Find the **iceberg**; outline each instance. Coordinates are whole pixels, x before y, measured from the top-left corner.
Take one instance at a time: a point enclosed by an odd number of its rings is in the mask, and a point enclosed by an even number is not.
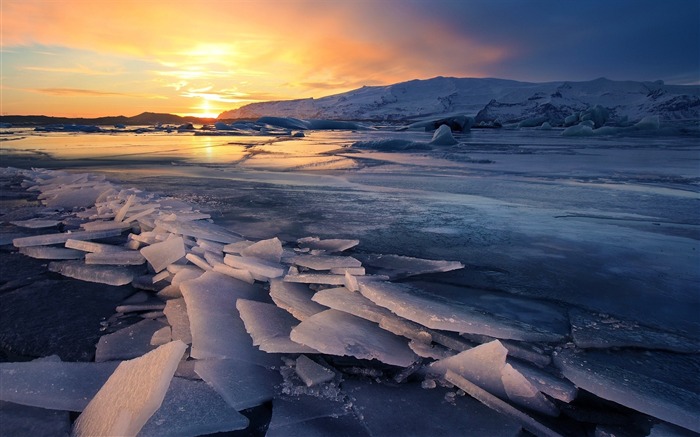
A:
[[[432,138],[430,142],[431,145],[444,146],[456,145],[458,142],[454,137],[452,133],[452,129],[447,125],[443,124],[435,131]]]
[[[179,341],[174,341],[158,348],[136,359],[122,362],[83,411],[74,424],[72,435],[77,437],[103,435],[136,436],[147,421],[161,405],[179,362],[187,346]]]

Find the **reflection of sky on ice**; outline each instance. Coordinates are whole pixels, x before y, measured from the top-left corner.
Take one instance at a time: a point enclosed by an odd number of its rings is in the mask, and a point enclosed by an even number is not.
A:
[[[458,136],[461,146],[403,153],[351,149],[355,141],[397,138],[428,142],[430,133],[375,131],[353,132],[311,132],[302,138],[259,136],[194,136],[190,134],[98,135],[34,134],[26,131],[24,138],[4,142],[3,149],[30,150],[63,160],[83,158],[96,161],[91,171],[102,171],[146,189],[188,197],[214,212],[216,222],[226,224],[251,237],[263,238],[278,234],[289,239],[312,235],[361,239],[361,250],[461,261],[469,268],[446,275],[452,283],[553,299],[697,333],[698,288],[697,253],[698,150],[682,137],[618,137],[587,139],[560,137],[559,132],[491,130],[477,130]]]

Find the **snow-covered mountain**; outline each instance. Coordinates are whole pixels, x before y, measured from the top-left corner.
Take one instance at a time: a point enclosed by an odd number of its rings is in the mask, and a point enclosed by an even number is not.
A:
[[[582,82],[559,82],[533,83],[491,78],[486,79],[437,77],[426,80],[416,80],[385,86],[367,86],[345,93],[319,98],[254,103],[220,114],[219,119],[257,118],[263,116],[292,117],[304,119],[330,119],[383,121],[425,119],[438,116],[466,115],[475,117],[477,123],[496,124],[518,123],[530,119],[539,119],[562,125],[566,117],[599,105],[609,110],[609,120],[634,122],[650,115],[658,115],[661,120],[689,121],[700,120],[700,86],[666,85],[662,82],[613,81],[603,78]]]

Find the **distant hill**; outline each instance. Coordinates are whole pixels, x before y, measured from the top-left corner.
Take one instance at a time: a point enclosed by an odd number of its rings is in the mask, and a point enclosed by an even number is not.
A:
[[[558,82],[536,83],[489,78],[466,78],[436,77],[428,80],[416,80],[385,86],[368,86],[344,93],[316,99],[304,99],[254,103],[220,114],[219,119],[257,118],[263,116],[292,117],[304,119],[332,119],[382,121],[415,120],[454,115],[466,115],[475,117],[477,123],[496,124],[515,123],[538,118],[562,122],[567,116],[601,105],[609,110],[611,120],[639,120],[649,115],[658,115],[660,119],[681,121],[700,120],[700,86],[666,85],[662,82],[613,81],[604,78],[581,82]]]
[[[187,123],[192,123],[203,124],[215,122],[215,119],[206,119],[194,117],[183,117],[172,114],[145,112],[138,115],[130,117],[122,116],[113,116],[93,118],[81,118],[55,117],[39,115],[31,115],[27,116],[17,115],[8,115],[0,117],[0,122],[12,124],[14,126],[43,126],[57,124],[98,125],[151,125],[159,123],[179,125]]]

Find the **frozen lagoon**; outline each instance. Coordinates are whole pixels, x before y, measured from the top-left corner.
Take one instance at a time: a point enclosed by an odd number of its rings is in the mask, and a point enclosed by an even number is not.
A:
[[[431,134],[382,130],[365,132],[310,132],[305,138],[171,135],[95,135],[35,134],[21,131],[3,136],[2,165],[50,167],[102,173],[122,184],[181,198],[210,214],[215,222],[254,240],[277,236],[287,242],[306,236],[357,239],[362,243],[351,253],[366,265],[369,273],[392,273],[376,261],[375,253],[460,261],[465,269],[407,279],[413,286],[447,299],[469,295],[472,303],[509,318],[537,311],[537,304],[554,305],[576,322],[571,337],[588,348],[632,347],[658,351],[683,352],[681,368],[697,369],[700,300],[698,267],[700,151],[696,137],[651,137],[563,138],[558,131],[518,130],[476,130],[456,137],[461,144],[399,153],[351,146],[355,143],[397,138],[428,143]],[[686,387],[698,397],[697,378]],[[658,352],[668,363],[674,353]]]

